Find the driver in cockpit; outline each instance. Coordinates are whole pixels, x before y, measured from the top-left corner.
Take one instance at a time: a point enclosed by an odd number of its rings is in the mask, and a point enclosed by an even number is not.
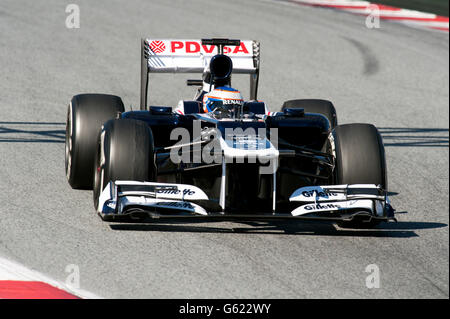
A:
[[[218,118],[238,118],[241,114],[244,102],[243,97],[239,91],[233,88],[226,86],[222,86],[214,89],[208,93],[203,96],[203,112],[208,113],[212,112],[213,115]]]

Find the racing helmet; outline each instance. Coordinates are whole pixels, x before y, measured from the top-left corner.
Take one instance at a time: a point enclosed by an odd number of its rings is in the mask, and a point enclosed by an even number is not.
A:
[[[232,117],[238,114],[242,108],[244,102],[243,97],[239,91],[233,88],[224,86],[223,87],[219,87],[204,95],[203,100],[203,110],[205,113],[212,112],[225,116]]]

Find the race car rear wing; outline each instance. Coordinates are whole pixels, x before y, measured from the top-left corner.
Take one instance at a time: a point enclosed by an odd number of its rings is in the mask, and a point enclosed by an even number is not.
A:
[[[180,40],[158,39],[141,39],[141,77],[140,100],[140,110],[147,110],[148,89],[149,73],[202,73],[212,57],[218,53],[222,53],[229,56],[232,60],[233,64],[233,73],[250,75],[250,99],[253,100],[257,99],[257,91],[259,75],[260,55],[260,46],[259,42],[251,40],[206,39],[198,40]]]

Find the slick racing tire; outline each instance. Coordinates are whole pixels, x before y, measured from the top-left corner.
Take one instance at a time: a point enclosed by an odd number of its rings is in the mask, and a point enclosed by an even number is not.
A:
[[[371,184],[380,185],[383,189],[387,190],[387,178],[385,152],[381,136],[376,127],[370,124],[347,124],[335,127],[329,137],[330,143],[330,152],[334,148],[335,161],[334,180],[334,184]],[[339,222],[338,225],[345,228],[371,228],[379,223],[373,219],[369,222],[355,219],[351,221]]]
[[[156,177],[156,170],[154,150],[154,143],[152,131],[148,125],[144,122],[130,119],[121,119],[119,120],[111,120],[105,123],[101,131],[98,135],[94,169],[93,196],[95,209],[98,210],[99,197],[101,192],[110,181],[122,180],[135,181],[154,181]]]
[[[65,169],[67,179],[72,188],[79,189],[92,189],[92,171],[96,147],[96,139],[102,125],[107,120],[115,118],[119,112],[124,112],[124,106],[120,97],[102,94],[81,94],[73,97],[69,105],[67,114],[65,148]]]
[[[327,118],[330,123],[330,130],[337,126],[337,117],[336,110],[334,106],[331,102],[327,100],[317,99],[297,99],[293,100],[289,100],[284,102],[281,110],[283,111],[287,108],[302,108],[307,113],[317,113],[323,115]]]

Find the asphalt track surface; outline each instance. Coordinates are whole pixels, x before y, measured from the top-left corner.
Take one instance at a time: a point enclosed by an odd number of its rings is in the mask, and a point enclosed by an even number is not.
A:
[[[81,29],[65,28],[65,2],[1,0],[0,8],[0,256],[14,260],[64,283],[66,265],[79,265],[81,288],[109,298],[449,298],[449,293],[449,70],[449,33],[409,28],[403,25],[381,21],[381,29],[366,29],[364,17],[277,1],[116,1],[77,1],[81,11]],[[72,95],[85,92],[113,93],[122,97],[128,110],[139,106],[140,38],[199,38],[213,36],[261,40],[262,62],[259,98],[265,100],[273,111],[278,110],[284,100],[295,98],[325,98],[335,102],[340,123],[367,122],[375,124],[381,130],[386,147],[391,200],[398,213],[399,222],[386,224],[373,230],[343,230],[332,224],[304,223],[246,223],[242,222],[117,224],[102,222],[94,212],[91,192],[70,189],[64,171],[64,142],[66,109]],[[150,84],[150,103],[157,105],[175,105],[180,98],[191,99],[192,88],[184,88],[185,76],[159,74]],[[380,288],[367,289],[365,268],[376,263],[380,272]],[[248,80],[235,78],[234,86],[248,93]]]

